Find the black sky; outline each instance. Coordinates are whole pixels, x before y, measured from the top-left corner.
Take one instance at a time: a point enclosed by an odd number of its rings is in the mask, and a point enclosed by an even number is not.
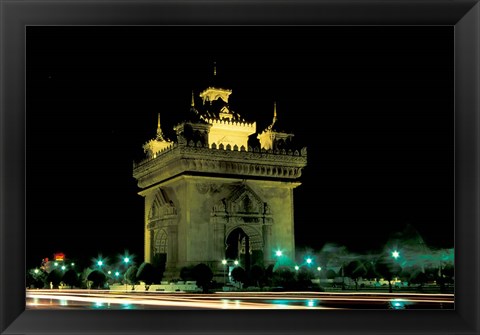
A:
[[[453,27],[342,27],[28,27],[26,58],[27,100],[26,121],[26,190],[27,266],[36,266],[42,258],[62,250],[68,257],[89,259],[98,255],[115,257],[126,249],[143,258],[143,201],[132,175],[132,161],[143,158],[142,144],[155,136],[157,112],[161,113],[163,132],[172,138],[172,126],[182,121],[189,109],[192,89],[197,94],[206,87],[216,61],[218,78],[233,90],[229,106],[249,121],[257,121],[257,132],[271,121],[275,100],[279,117],[288,124],[299,146],[308,146],[308,164],[301,179],[304,184],[295,190],[295,222],[297,247],[318,250],[327,242],[339,243],[359,252],[381,248],[391,233],[404,229],[409,224],[415,227],[430,246],[442,248],[453,248],[454,228],[454,101],[453,88],[454,70]]]

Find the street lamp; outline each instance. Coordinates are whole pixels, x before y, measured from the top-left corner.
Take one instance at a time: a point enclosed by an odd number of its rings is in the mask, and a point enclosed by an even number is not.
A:
[[[281,257],[283,254],[281,250],[277,250],[276,252],[276,256],[279,257]]]
[[[235,267],[236,266],[239,264],[238,260],[235,260],[234,263]]]
[[[309,266],[312,262],[312,260],[310,257],[306,259],[307,264],[309,264]]]
[[[224,266],[223,273],[224,271],[224,286],[226,282],[226,269],[227,261],[228,260],[224,259],[223,258],[222,263]]]
[[[126,267],[128,268],[128,263],[130,262],[130,258],[128,257],[124,257],[123,259],[123,263],[124,262]],[[125,290],[127,293],[127,282],[126,278],[124,279],[125,283]]]
[[[63,270],[67,269],[66,268],[64,265],[60,268]]]
[[[296,266],[294,267],[297,272],[299,270],[299,266],[298,265],[294,265]]]
[[[400,253],[396,250],[395,249],[392,253],[392,257],[396,259],[400,256]]]
[[[321,271],[321,267],[320,266],[316,268],[318,269],[316,270]]]
[[[39,272],[38,268],[37,270],[36,268],[34,271],[35,274],[38,274]]]
[[[97,263],[97,265],[101,267],[103,265],[103,261],[102,260],[98,260]]]

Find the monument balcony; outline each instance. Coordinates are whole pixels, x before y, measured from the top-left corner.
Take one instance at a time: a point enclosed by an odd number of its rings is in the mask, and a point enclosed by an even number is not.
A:
[[[219,146],[213,145],[211,147],[190,141],[184,144],[175,143],[161,151],[156,153],[153,157],[134,164],[133,175],[137,180],[140,187],[147,187],[151,185],[184,173],[198,173],[245,176],[254,176],[271,179],[296,179],[300,177],[302,169],[306,166],[307,158],[306,147],[300,150],[262,150],[258,148],[247,148],[220,144]]]

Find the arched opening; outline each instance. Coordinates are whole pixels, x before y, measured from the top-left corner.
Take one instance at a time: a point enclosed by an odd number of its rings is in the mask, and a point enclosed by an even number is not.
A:
[[[251,254],[252,252],[250,242],[250,237],[242,228],[238,227],[231,231],[226,240],[226,251],[225,256],[227,260],[239,260],[240,264],[247,272],[247,274],[250,269],[251,259]]]
[[[153,254],[152,265],[161,269],[165,269],[167,260],[168,248],[168,236],[165,230],[161,229],[161,230],[157,231],[155,235],[154,242],[154,250]]]

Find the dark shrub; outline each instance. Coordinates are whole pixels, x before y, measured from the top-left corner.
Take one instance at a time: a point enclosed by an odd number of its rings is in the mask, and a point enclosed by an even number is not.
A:
[[[244,284],[245,284],[247,279],[246,272],[242,267],[236,267],[231,271],[231,275],[234,280],[234,281],[243,283]]]
[[[78,276],[75,270],[71,269],[70,269],[64,273],[62,279],[62,280],[67,286],[76,287],[79,285],[79,281]]]
[[[197,286],[202,287],[204,293],[208,293],[208,289],[210,285],[210,283],[213,277],[213,273],[211,269],[206,264],[202,263],[200,263],[194,267],[192,272],[194,280],[196,280],[197,284]]]
[[[156,273],[155,269],[152,264],[145,262],[140,265],[140,266],[137,271],[136,277],[138,281],[143,281],[145,284],[145,289],[147,292],[151,284],[153,284],[156,278]]]
[[[92,282],[91,288],[96,288],[100,289],[103,288],[107,280],[107,278],[105,274],[102,271],[98,270],[94,270],[88,275],[87,279]]]
[[[134,290],[135,288],[135,286],[138,282],[137,276],[138,268],[137,266],[133,265],[130,267],[129,267],[124,275],[124,280],[125,278],[126,283],[130,284],[133,287],[130,289]]]

